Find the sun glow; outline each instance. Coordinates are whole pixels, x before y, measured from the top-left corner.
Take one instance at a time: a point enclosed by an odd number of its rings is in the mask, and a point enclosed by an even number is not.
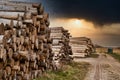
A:
[[[82,27],[83,21],[78,19],[70,19],[69,23],[73,25],[74,26],[78,27]]]
[[[75,37],[80,36],[88,36],[93,35],[95,31],[94,24],[91,22],[89,22],[83,19],[74,18],[66,19],[62,18],[64,19],[60,18],[62,19],[56,19],[52,20],[51,26],[56,27],[59,25],[59,26],[63,26],[65,29],[70,30],[68,31],[72,34],[71,35]]]
[[[77,25],[80,25],[81,23],[81,21],[77,19],[76,19],[74,23]]]

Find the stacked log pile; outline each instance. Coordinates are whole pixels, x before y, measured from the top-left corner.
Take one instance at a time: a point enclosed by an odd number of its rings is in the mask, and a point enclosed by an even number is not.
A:
[[[52,53],[54,53],[53,60],[53,61],[55,64],[56,68],[58,68],[59,69],[62,63],[63,63],[69,62],[73,59],[69,56],[72,55],[72,50],[70,45],[69,44],[70,38],[69,40],[70,34],[68,31],[69,30],[66,30],[62,27],[52,27],[51,30],[50,38],[52,39]]]
[[[71,41],[70,41],[72,48],[73,54],[74,52],[73,56],[76,57],[85,57],[91,55],[94,51],[95,53],[95,49],[93,44],[91,40],[91,39],[84,37],[80,37],[76,38],[71,38]]]
[[[1,11],[9,12],[10,14],[13,12],[22,12],[22,14],[14,15],[11,16],[7,15],[4,14],[0,15],[0,18],[6,19],[10,20],[10,24],[5,24],[1,23],[0,26],[0,80],[31,80],[36,78],[37,77],[41,76],[42,72],[43,72],[47,69],[51,69],[52,61],[52,54],[50,34],[49,24],[49,20],[48,19],[49,16],[46,12],[45,14],[43,7],[42,8],[41,4],[32,4],[22,3],[25,5],[21,5],[21,3],[18,3],[7,2],[5,5],[6,6],[8,5],[12,7],[8,10],[1,9],[0,11]],[[3,5],[5,4],[0,4]],[[16,25],[15,23],[16,20]],[[27,6],[28,5],[30,6]],[[16,7],[18,8],[15,8]]]

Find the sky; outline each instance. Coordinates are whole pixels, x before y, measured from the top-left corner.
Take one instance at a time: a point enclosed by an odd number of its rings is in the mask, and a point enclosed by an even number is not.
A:
[[[50,15],[50,23],[51,23],[50,27],[58,27],[62,26],[66,29],[68,29],[72,36],[75,37],[83,37],[85,36],[91,38],[95,44],[98,44],[104,46],[120,46],[120,10],[120,0],[16,0],[19,1],[37,2],[37,3],[41,2],[45,9],[45,12],[48,12]]]

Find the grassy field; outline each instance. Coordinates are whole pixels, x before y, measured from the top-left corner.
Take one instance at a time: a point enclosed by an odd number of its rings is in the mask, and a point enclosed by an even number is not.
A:
[[[120,62],[120,54],[115,53],[111,53],[111,55],[109,52],[109,54]]]
[[[54,71],[48,71],[46,74],[42,75],[44,76],[37,79],[35,80],[84,80],[84,79],[86,75],[89,70],[90,64],[85,62],[79,62],[81,63],[73,62],[72,63],[65,65],[61,70],[53,72]]]

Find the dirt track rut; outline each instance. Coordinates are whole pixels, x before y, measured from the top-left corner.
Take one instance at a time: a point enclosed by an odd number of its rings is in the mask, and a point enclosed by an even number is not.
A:
[[[90,69],[85,79],[86,80],[120,80],[120,63],[118,62],[113,58],[109,55],[105,55],[103,52],[101,55],[100,53],[98,58],[84,58],[78,59],[78,58],[74,60],[77,62],[82,62],[80,61],[85,62],[89,62],[91,65]]]

